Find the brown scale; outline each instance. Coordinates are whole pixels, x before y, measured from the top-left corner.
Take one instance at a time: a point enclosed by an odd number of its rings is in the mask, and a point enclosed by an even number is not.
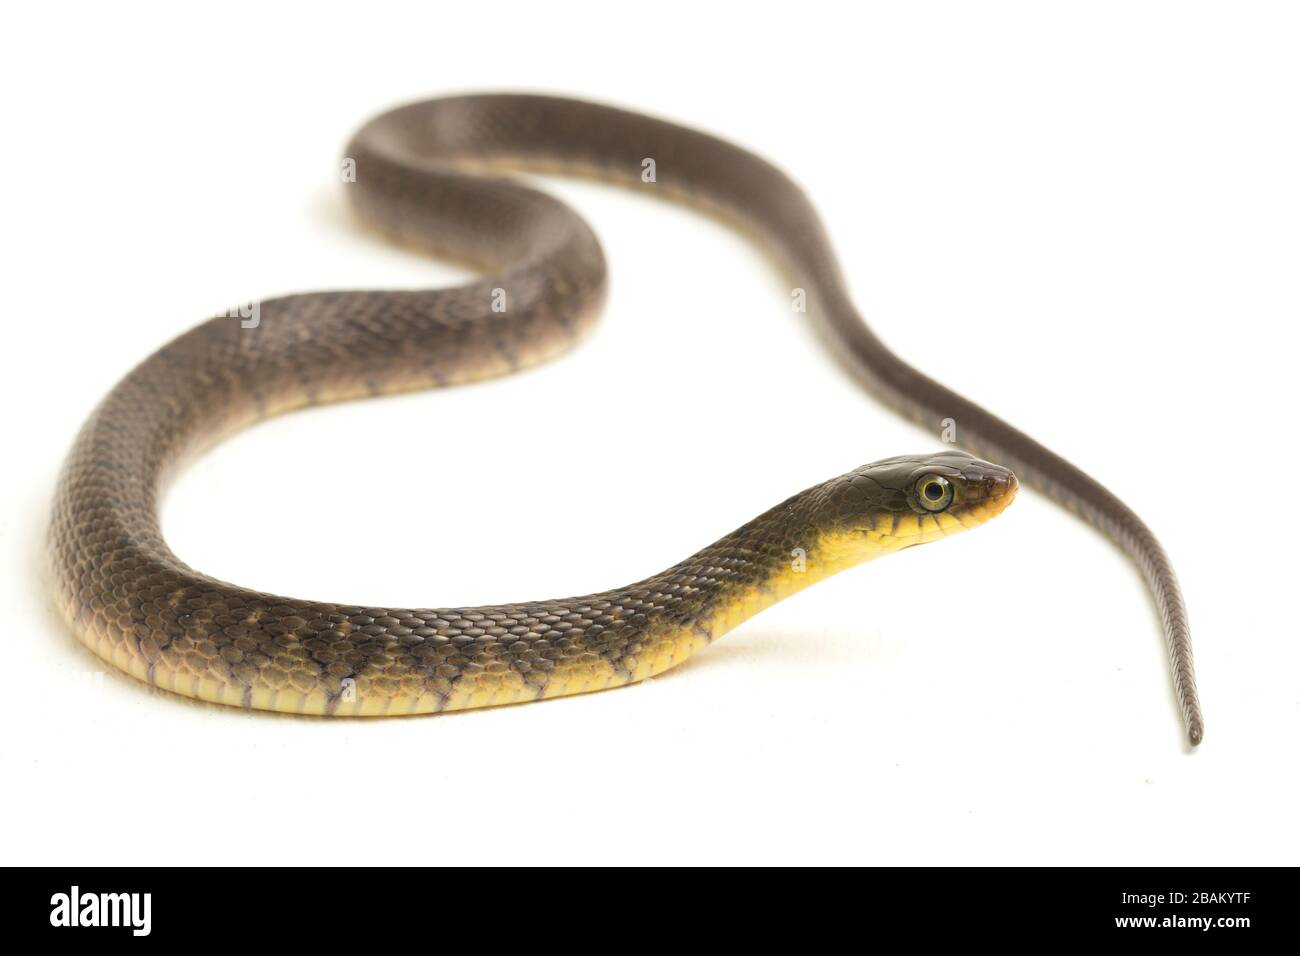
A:
[[[228,704],[298,712],[352,714],[421,712],[520,701],[615,686],[665,670],[762,607],[853,563],[975,526],[1000,511],[1015,494],[1014,472],[1110,535],[1142,568],[1162,613],[1179,698],[1193,743],[1201,737],[1185,609],[1169,561],[1147,527],[1106,489],[1031,439],[897,359],[874,336],[851,305],[820,220],[802,192],[784,173],[752,154],[705,134],[609,107],[543,96],[460,96],[397,108],[365,125],[346,150],[357,176],[346,188],[362,220],[400,242],[473,265],[489,277],[449,290],[308,293],[261,302],[255,327],[244,328],[239,317],[215,318],[176,338],[130,372],[91,414],[70,452],[58,485],[50,531],[53,576],[60,606],[90,649],[128,673],[179,693]],[[481,174],[504,166],[594,175],[699,206],[753,234],[782,261],[849,367],[883,400],[931,429],[948,416],[959,421],[961,442],[1007,468],[955,452],[878,462],[802,492],[680,564],[628,588],[559,601],[459,609],[392,609],[309,602],[255,592],[206,577],[177,560],[161,538],[156,508],[160,488],[185,460],[220,438],[261,418],[311,404],[482,379],[541,362],[568,348],[592,324],[604,297],[607,269],[598,241],[584,222],[562,203],[520,184]],[[930,477],[942,478],[952,498],[938,507],[918,491]],[[645,158],[655,160],[655,182],[641,181]],[[504,290],[506,311],[493,311],[497,290]]]

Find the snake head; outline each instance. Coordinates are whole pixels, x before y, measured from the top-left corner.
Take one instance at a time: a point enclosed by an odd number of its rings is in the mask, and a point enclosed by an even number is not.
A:
[[[1019,483],[1010,470],[954,450],[935,454],[902,456],[872,462],[824,485],[823,517],[831,531],[868,537],[877,546],[906,547],[947,536],[979,525],[1000,513],[1014,499]]]

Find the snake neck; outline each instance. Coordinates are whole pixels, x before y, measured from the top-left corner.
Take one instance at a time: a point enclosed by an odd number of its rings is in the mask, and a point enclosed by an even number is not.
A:
[[[791,499],[682,562],[630,589],[663,607],[663,621],[647,629],[670,633],[679,630],[678,639],[686,639],[692,652],[717,639],[765,609],[837,573],[929,538],[930,530],[913,535],[899,535],[890,530],[827,530],[791,518],[791,512],[799,509],[798,499]],[[698,609],[689,624],[679,623],[673,609],[684,603]],[[774,529],[793,529],[774,534]],[[936,527],[934,536],[942,536]]]

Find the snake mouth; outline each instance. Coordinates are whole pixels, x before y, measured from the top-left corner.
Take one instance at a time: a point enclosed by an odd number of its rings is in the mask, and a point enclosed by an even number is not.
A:
[[[985,477],[979,481],[970,483],[966,488],[965,501],[959,510],[959,516],[963,523],[972,527],[982,523],[998,515],[1010,505],[1015,498],[1019,489],[1019,481],[1013,473],[1007,471],[1000,475]]]

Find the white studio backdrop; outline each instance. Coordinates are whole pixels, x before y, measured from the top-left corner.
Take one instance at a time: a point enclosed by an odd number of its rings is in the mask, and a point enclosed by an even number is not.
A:
[[[1300,20],[1293,7],[1192,4],[768,5],[305,4],[289,7],[234,3],[200,11],[165,4],[16,12],[3,44],[7,330],[0,564],[5,613],[0,729],[4,860],[16,863],[471,863],[475,862],[1296,863],[1298,651],[1293,605],[1294,363],[1298,309]],[[675,119],[745,144],[791,171],[821,208],[861,309],[898,353],[1083,466],[1133,506],[1164,540],[1188,594],[1208,733],[1197,753],[1186,750],[1154,612],[1135,570],[1102,538],[1031,491],[979,532],[852,570],[764,613],[682,667],[639,687],[528,706],[430,718],[330,721],[245,713],[175,698],[108,672],[60,624],[40,580],[43,526],[60,459],[92,405],[140,358],[220,307],[298,290],[447,285],[465,274],[386,245],[350,222],[337,164],[348,135],[372,114],[410,98],[495,88],[585,96]],[[878,457],[940,449],[938,435],[903,423],[844,376],[759,250],[694,212],[588,182],[547,180],[602,236],[613,280],[603,323],[579,350],[543,368],[481,385],[311,410],[260,425],[219,446],[182,475],[164,502],[164,530],[181,559],[225,580],[278,593],[386,606],[466,605],[559,596],[621,585],[667,566],[801,488]]]

